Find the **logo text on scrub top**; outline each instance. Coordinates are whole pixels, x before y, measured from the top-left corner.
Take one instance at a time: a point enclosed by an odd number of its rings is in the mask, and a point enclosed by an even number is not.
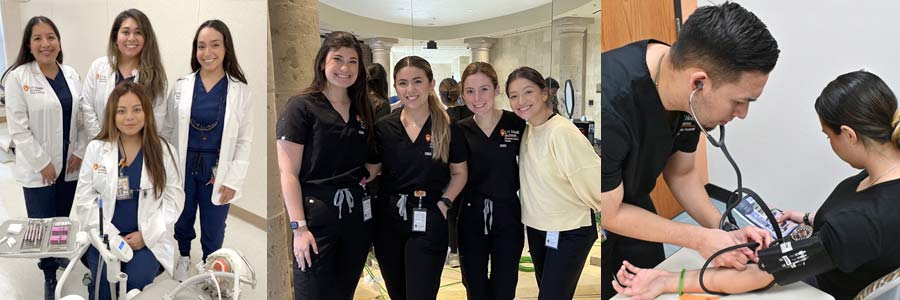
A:
[[[693,117],[689,115],[686,115],[682,121],[678,132],[680,133],[687,132],[692,132],[697,130],[697,125]]]

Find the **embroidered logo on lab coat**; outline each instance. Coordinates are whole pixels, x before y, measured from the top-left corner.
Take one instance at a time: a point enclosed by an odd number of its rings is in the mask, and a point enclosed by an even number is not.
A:
[[[100,83],[105,83],[107,80],[107,75],[103,75],[98,72],[98,73],[95,74],[95,79]]]
[[[99,166],[97,163],[94,163],[92,167],[94,171],[97,171]]]
[[[45,94],[44,88],[40,86],[30,86],[26,84],[26,85],[23,86],[23,90],[31,95]]]

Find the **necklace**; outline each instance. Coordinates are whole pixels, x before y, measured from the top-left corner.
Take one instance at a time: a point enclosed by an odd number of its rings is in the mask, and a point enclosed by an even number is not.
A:
[[[882,173],[874,179],[869,181],[872,183],[869,185],[870,187],[876,184],[880,178],[887,174],[891,171],[900,166],[900,163],[899,163],[897,164],[896,164],[892,167],[886,171]]]

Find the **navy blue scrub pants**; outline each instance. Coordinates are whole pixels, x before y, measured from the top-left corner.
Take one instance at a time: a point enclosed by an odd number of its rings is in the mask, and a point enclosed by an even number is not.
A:
[[[145,247],[141,249],[134,251],[133,258],[127,263],[121,263],[121,270],[128,275],[126,287],[128,291],[135,289],[143,290],[144,287],[153,282],[153,280],[157,275],[160,268],[160,264],[155,257],[149,248]],[[88,286],[89,292],[89,299],[94,299],[95,284],[100,284],[99,289],[99,299],[110,300],[109,283],[106,276],[106,264],[100,271],[100,281],[97,280],[97,268],[99,261],[99,253],[97,249],[92,246],[87,250],[88,265],[90,269],[92,280]],[[116,285],[116,292],[118,291],[118,285]]]
[[[364,222],[363,207],[363,190],[358,185],[349,189],[352,199],[352,203],[345,197],[335,204],[335,194],[338,188],[313,188],[304,186],[302,190],[304,197],[303,203],[305,218],[309,230],[314,236],[319,253],[311,252],[312,263],[305,271],[301,271],[293,254],[294,290],[296,300],[352,300],[370,248],[374,218]],[[292,240],[289,245],[294,245]]]
[[[202,152],[188,151],[186,159],[186,172],[184,185],[185,205],[181,215],[175,225],[175,238],[178,243],[179,251],[181,256],[190,256],[192,240],[196,238],[194,226],[199,206],[201,235],[202,259],[204,260],[213,252],[220,249],[223,245],[227,216],[231,204],[218,206],[211,203],[214,184],[209,183],[212,175],[212,169],[218,158],[218,152]]]
[[[439,289],[441,276],[448,249],[448,228],[447,221],[436,206],[440,193],[430,191],[426,194],[436,196],[423,199],[422,207],[426,209],[426,233],[412,232],[413,216],[413,209],[418,207],[418,199],[409,194],[405,207],[407,217],[406,221],[399,213],[398,201],[401,199],[397,195],[380,197],[376,209],[376,230],[374,242],[374,251],[391,300],[404,300],[435,299]]]
[[[468,300],[512,300],[515,296],[518,277],[518,266],[524,244],[524,226],[521,222],[521,210],[518,198],[507,199],[503,201],[491,201],[487,211],[484,198],[467,196],[467,201],[462,207],[459,220],[459,247],[463,282],[466,288]],[[488,274],[488,265],[490,261],[490,278]]]
[[[38,188],[23,188],[27,214],[28,218],[40,218],[63,217],[69,216],[72,207],[77,181],[65,182],[65,171],[68,157],[64,157],[62,170],[57,170],[60,174],[52,185]],[[45,279],[56,279],[56,270],[60,267],[56,258],[41,258],[38,266],[44,273]],[[68,153],[68,144],[64,143],[63,153]]]
[[[539,291],[538,300],[563,299],[572,299],[580,276],[583,270],[590,249],[598,237],[596,221],[591,213],[592,225],[562,232],[559,233],[557,249],[553,249],[545,246],[547,232],[527,227],[529,250],[534,264]]]

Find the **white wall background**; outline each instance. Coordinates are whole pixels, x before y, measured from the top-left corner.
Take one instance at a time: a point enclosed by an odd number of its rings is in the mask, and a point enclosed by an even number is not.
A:
[[[265,98],[266,94],[266,27],[267,4],[265,0],[143,0],[118,1],[114,0],[87,0],[69,1],[33,0],[23,3],[7,0],[3,0],[1,9],[8,61],[13,61],[18,53],[25,25],[32,16],[42,15],[48,17],[56,24],[60,32],[65,64],[70,65],[83,77],[93,60],[106,54],[107,41],[113,20],[118,13],[129,8],[136,8],[148,15],[157,37],[170,88],[176,79],[190,73],[190,60],[193,36],[201,22],[211,19],[220,19],[228,25],[235,43],[235,52],[251,88],[253,97],[254,137],[244,196],[235,204],[262,217],[266,215],[265,197],[266,163],[265,158],[266,132]]]
[[[900,21],[896,16],[900,3],[896,1],[861,1],[807,0],[785,1],[735,0],[766,23],[779,44],[781,55],[759,100],[751,105],[748,118],[729,124],[726,139],[728,147],[743,172],[744,185],[758,192],[771,205],[784,209],[815,211],[841,180],[858,172],[842,161],[833,153],[821,129],[813,106],[816,98],[827,83],[841,74],[856,70],[865,69],[879,75],[895,92],[900,92],[900,45],[895,38]],[[733,170],[719,150],[709,147],[710,182],[732,190],[737,184]],[[701,5],[707,5],[709,1],[699,1]]]

